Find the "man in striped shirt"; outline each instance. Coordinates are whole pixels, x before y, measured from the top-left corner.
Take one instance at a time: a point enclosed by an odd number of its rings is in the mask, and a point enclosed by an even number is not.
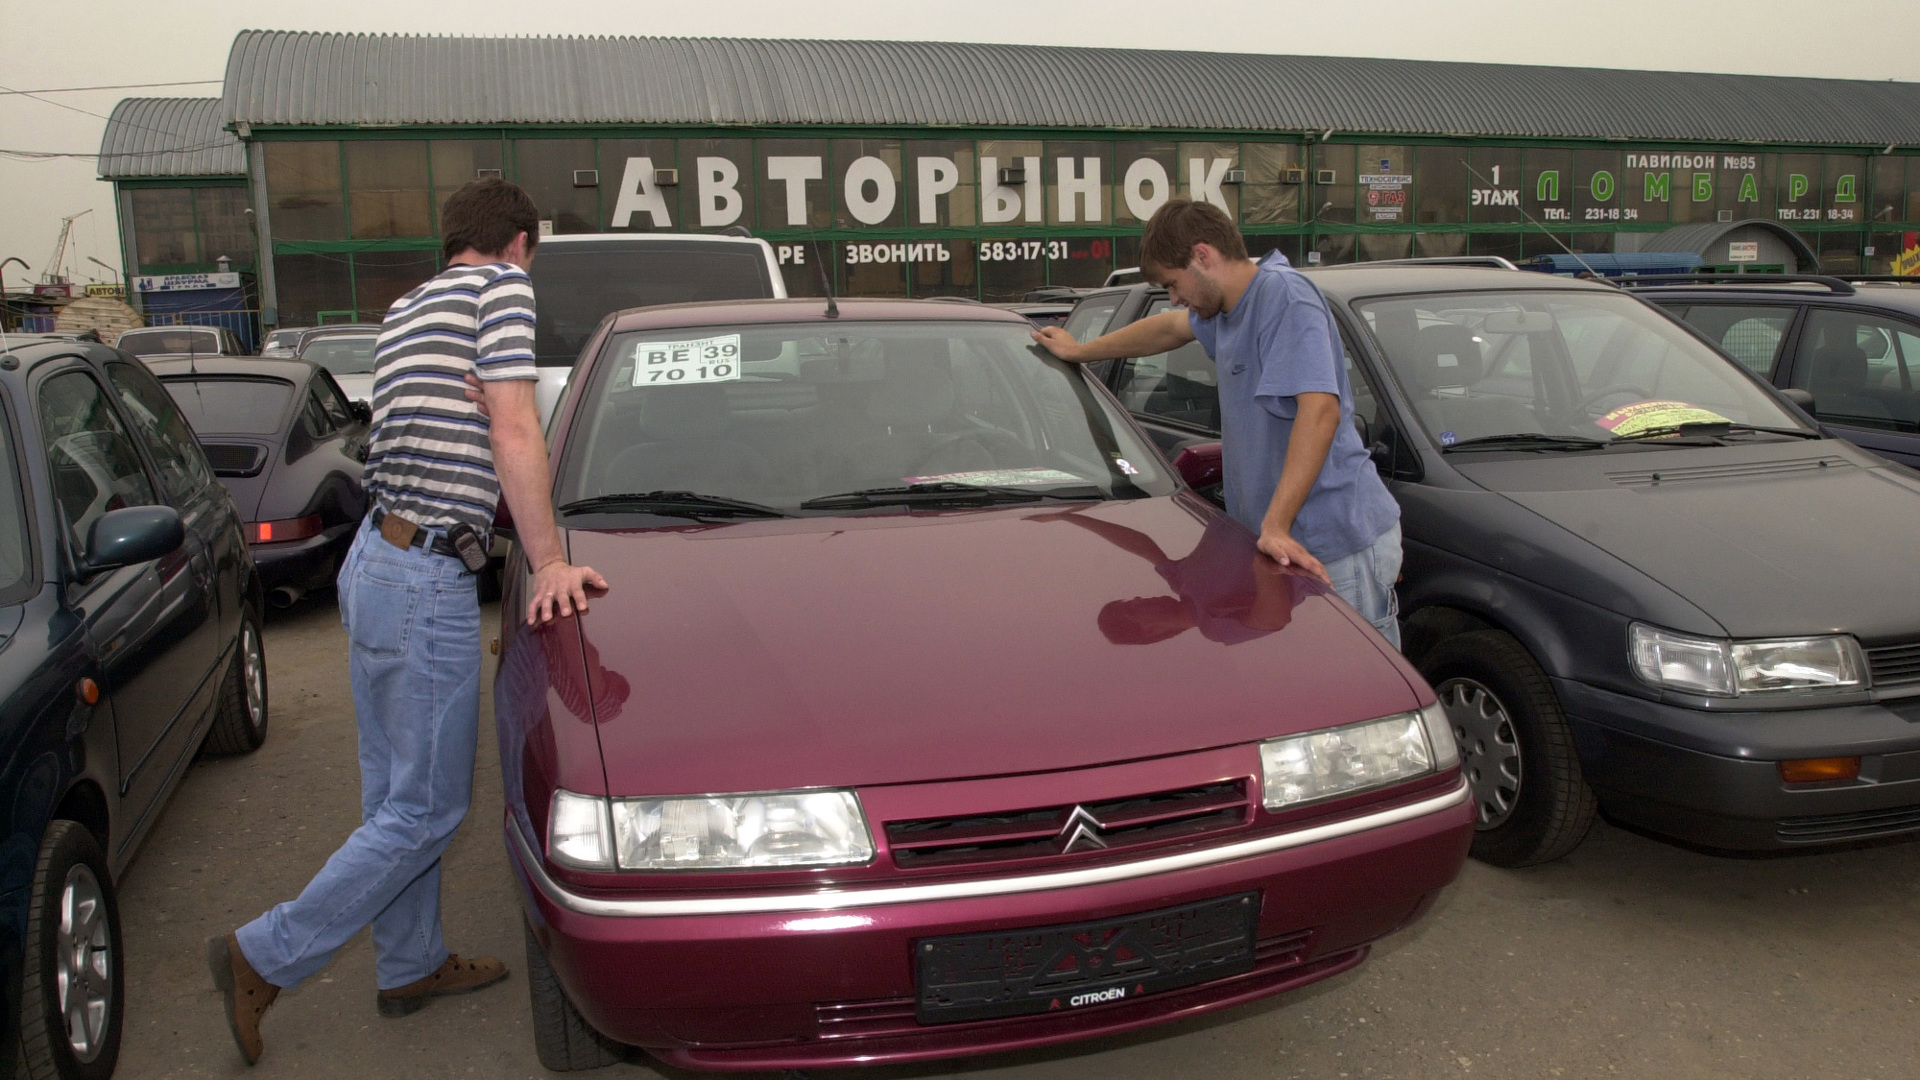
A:
[[[404,1017],[438,996],[481,989],[506,977],[505,965],[495,958],[461,959],[443,945],[440,924],[440,858],[469,807],[478,726],[481,629],[474,571],[462,560],[457,540],[483,553],[502,494],[515,510],[518,539],[532,569],[526,618],[530,626],[586,610],[587,590],[607,587],[591,568],[568,565],[553,517],[546,449],[535,406],[534,297],[527,271],[538,237],[538,210],[522,190],[501,180],[468,183],[448,199],[442,215],[447,269],[392,304],[377,345],[371,444],[365,480],[374,504],[338,575],[338,599],[350,642],[350,673],[359,729],[364,821],[296,899],[209,943],[209,960],[237,1045],[250,1065],[263,1052],[259,1022],[280,991],[317,973],[361,927],[372,924],[380,1015]]]

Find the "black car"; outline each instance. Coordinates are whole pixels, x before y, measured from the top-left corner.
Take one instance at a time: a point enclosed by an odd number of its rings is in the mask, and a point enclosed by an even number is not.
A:
[[[113,1071],[123,1019],[125,965],[114,884],[198,750],[244,753],[261,745],[267,731],[267,686],[260,630],[264,598],[231,497],[218,482],[172,400],[137,359],[102,345],[51,342],[0,352],[0,793],[0,879],[0,977],[9,991],[0,1001],[0,1061],[24,1055],[31,1076],[104,1077]]]
[[[185,414],[221,482],[232,492],[269,601],[279,608],[293,605],[308,591],[330,585],[368,505],[361,481],[369,444],[370,406],[349,400],[326,369],[302,358],[149,361],[149,366]]]
[[[1896,462],[1920,469],[1920,283],[1849,282],[1837,278],[1742,275],[1706,283],[1630,282],[1636,292],[1679,316],[1741,363],[1775,385],[1808,391],[1817,418],[1841,437]]]
[[[1481,811],[1475,854],[1508,867],[1554,859],[1579,843],[1598,806],[1620,821],[1721,849],[1789,848],[1920,831],[1920,578],[1912,560],[1920,527],[1920,479],[1841,440],[1825,437],[1778,390],[1713,350],[1669,316],[1608,285],[1491,269],[1360,265],[1309,271],[1340,323],[1362,436],[1402,508],[1406,558],[1398,597],[1408,655],[1436,687],[1454,720]],[[1213,365],[1195,343],[1168,354],[1108,364],[1104,379],[1168,454],[1204,466],[1221,421]],[[1166,292],[1142,285],[1091,294],[1068,322],[1069,332],[1089,337],[1168,307]]]

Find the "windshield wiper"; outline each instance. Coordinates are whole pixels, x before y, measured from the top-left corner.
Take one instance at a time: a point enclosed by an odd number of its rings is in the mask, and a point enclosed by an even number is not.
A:
[[[1487,449],[1572,451],[1604,447],[1607,442],[1580,436],[1549,435],[1542,433],[1518,433],[1483,436],[1459,441],[1442,447],[1442,452]]]
[[[1614,443],[1643,441],[1673,437],[1703,437],[1714,441],[1699,445],[1720,445],[1718,438],[1728,433],[1732,425],[1727,421],[1691,421],[1678,424],[1653,427],[1613,438]]]
[[[790,516],[781,510],[755,503],[683,490],[662,490],[643,493],[608,494],[570,502],[557,508],[560,514],[609,513],[625,511],[640,511],[667,516],[727,516],[769,518],[782,518]]]
[[[1082,500],[1103,498],[1105,493],[1095,485],[1087,484],[1041,490],[1003,487],[986,487],[947,481],[932,482],[864,489],[814,498],[801,504],[801,509],[839,509],[871,506],[968,503],[979,504],[1033,502],[1048,499]]]

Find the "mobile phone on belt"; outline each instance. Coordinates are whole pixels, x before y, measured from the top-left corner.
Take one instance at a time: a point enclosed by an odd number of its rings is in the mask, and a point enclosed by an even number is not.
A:
[[[475,529],[469,524],[462,522],[453,525],[447,529],[447,536],[461,561],[468,571],[477,573],[486,568],[488,561],[488,554]]]

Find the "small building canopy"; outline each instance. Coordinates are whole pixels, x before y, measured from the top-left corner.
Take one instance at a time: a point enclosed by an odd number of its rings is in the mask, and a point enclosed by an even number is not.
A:
[[[246,174],[245,152],[240,140],[226,128],[226,111],[221,98],[126,98],[115,107],[103,131],[98,163],[99,176],[107,180],[192,177],[240,177]]]
[[[1699,256],[1701,265],[1712,267],[1751,265],[1782,268],[1789,273],[1811,273],[1820,270],[1817,254],[1798,233],[1774,221],[1766,219],[1745,219],[1731,222],[1704,222],[1678,226],[1650,236],[1641,246],[1640,252],[1690,252]],[[1743,249],[1736,249],[1733,245],[1752,245]]]

